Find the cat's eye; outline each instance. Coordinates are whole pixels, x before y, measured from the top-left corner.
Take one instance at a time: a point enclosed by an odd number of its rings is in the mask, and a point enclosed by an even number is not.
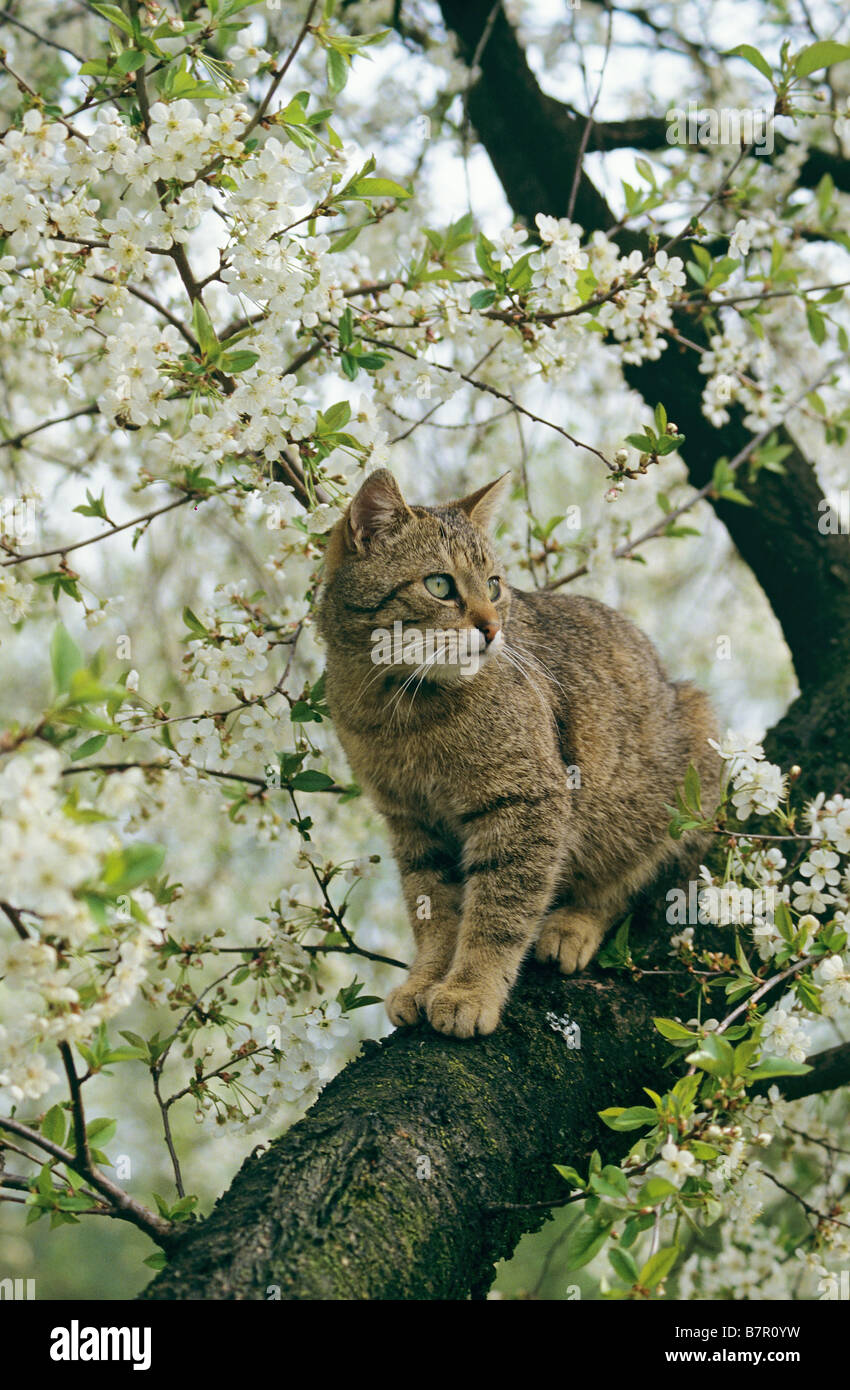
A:
[[[434,574],[426,577],[423,581],[427,590],[436,598],[443,600],[453,597],[455,590],[454,582],[450,576],[445,574]]]
[[[492,602],[496,602],[501,595],[501,587],[499,579],[495,577],[491,577],[488,581],[488,588],[489,596]]]

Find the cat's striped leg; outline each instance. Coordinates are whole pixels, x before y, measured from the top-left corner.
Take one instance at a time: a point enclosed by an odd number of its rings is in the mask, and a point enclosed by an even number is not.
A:
[[[534,939],[540,917],[550,901],[561,858],[563,816],[556,811],[544,826],[539,810],[539,798],[513,798],[510,810],[497,809],[477,825],[465,847],[465,872],[464,909],[454,958],[448,975],[429,989],[426,999],[428,1019],[439,1032],[460,1037],[493,1033],[523,960]]]
[[[416,954],[407,979],[387,996],[385,1007],[391,1021],[397,1026],[415,1023],[423,1012],[426,991],[448,971],[455,951],[461,911],[462,877],[457,856],[424,825],[407,817],[393,814],[387,816],[393,840],[395,857],[401,874],[402,886],[416,946]]]

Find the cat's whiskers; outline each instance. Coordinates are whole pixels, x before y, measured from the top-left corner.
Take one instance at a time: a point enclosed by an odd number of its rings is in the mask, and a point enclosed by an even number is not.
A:
[[[407,722],[409,723],[410,717],[415,699],[427,675],[428,671],[436,662],[438,657],[441,653],[435,653],[427,662],[423,663],[420,678],[412,693],[409,704]]]
[[[535,654],[531,653],[526,647],[516,644],[512,648],[514,653],[524,659],[530,668],[538,672],[562,691],[564,687],[544,661]]]
[[[542,710],[548,714],[550,707],[541,689],[532,678],[519,652],[512,646],[505,642],[502,647],[500,653],[513,666],[534,692]]]
[[[400,713],[401,705],[401,700],[408,688],[421,672],[423,679],[429,665],[433,663],[434,657],[416,665],[410,675],[406,678],[393,697],[390,703],[389,717],[391,723],[397,713]]]
[[[374,673],[368,671],[353,698],[354,702],[358,701],[375,682],[380,678],[387,675],[387,667],[381,664],[377,664]]]

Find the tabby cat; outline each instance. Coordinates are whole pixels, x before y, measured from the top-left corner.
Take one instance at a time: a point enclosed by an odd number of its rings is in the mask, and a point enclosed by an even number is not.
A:
[[[394,1024],[414,1024],[423,1014],[438,1031],[459,1037],[493,1032],[527,951],[571,974],[588,966],[610,926],[661,867],[693,859],[704,843],[693,831],[676,843],[668,836],[668,810],[691,761],[708,789],[716,788],[718,760],[706,741],[717,733],[707,698],[690,684],[669,681],[649,640],[622,615],[592,598],[515,590],[506,581],[489,536],[508,474],[458,501],[436,506],[407,505],[391,473],[381,468],[368,476],[330,537],[317,617],[327,648],[326,699],[353,772],[387,821],[417,948],[408,978],[385,1001]],[[432,645],[415,645],[424,632]]]

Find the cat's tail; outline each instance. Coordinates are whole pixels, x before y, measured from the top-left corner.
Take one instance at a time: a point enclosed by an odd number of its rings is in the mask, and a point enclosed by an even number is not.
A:
[[[684,740],[682,780],[690,762],[694,765],[699,775],[701,805],[706,817],[710,817],[720,801],[720,779],[724,763],[708,740],[720,738],[715,714],[708,697],[695,686],[687,682],[675,682],[674,687],[679,728]],[[680,852],[677,857],[681,867],[691,867],[698,864],[712,842],[712,835],[699,831],[691,831],[684,834],[679,842]]]

